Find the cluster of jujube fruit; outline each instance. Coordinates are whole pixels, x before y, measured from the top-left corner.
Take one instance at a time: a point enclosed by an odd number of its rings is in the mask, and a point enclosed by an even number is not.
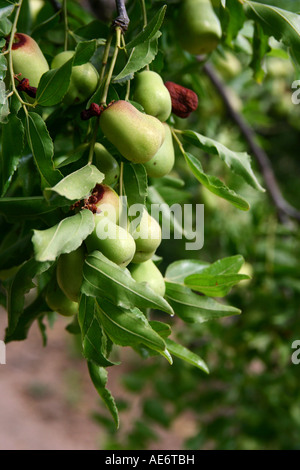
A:
[[[95,186],[91,194],[77,205],[75,210],[89,209],[94,213],[95,225],[94,230],[77,250],[60,256],[57,262],[56,274],[48,285],[46,300],[50,308],[64,315],[72,315],[78,312],[78,304],[83,275],[82,271],[86,253],[98,250],[111,261],[122,267],[128,266],[132,276],[137,282],[147,282],[154,291],[163,297],[165,292],[164,278],[152,259],[161,242],[162,235],[159,223],[144,209],[138,226],[133,231],[130,224],[125,228],[119,225],[120,209],[119,196],[113,188],[120,176],[120,166],[117,160],[102,143],[96,142],[94,146],[93,164],[105,174],[105,179]],[[172,130],[167,122],[172,112],[180,117],[186,117],[197,108],[198,102],[197,96],[193,91],[171,82],[164,83],[160,75],[152,70],[145,70],[135,74],[132,102],[137,103],[142,107],[142,111],[129,101],[120,99],[105,105],[92,104],[89,110],[82,110],[82,120],[98,116],[100,129],[106,138],[126,161],[136,164],[143,164],[149,177],[159,178],[169,174],[174,166],[175,156],[173,145]],[[179,39],[184,49],[197,54],[210,52],[217,44],[221,35],[220,27],[208,0],[184,0],[179,18],[181,22]],[[16,33],[12,48],[13,67],[18,90],[27,94],[29,102],[33,102],[41,76],[49,70],[49,66],[37,43],[30,37],[21,33]],[[69,87],[63,99],[63,103],[68,106],[84,103],[94,94],[99,81],[98,72],[90,62],[79,66],[73,66]],[[52,69],[60,67],[73,57],[75,51],[64,51],[55,56],[50,64]],[[194,14],[196,7],[205,11],[205,17]]]

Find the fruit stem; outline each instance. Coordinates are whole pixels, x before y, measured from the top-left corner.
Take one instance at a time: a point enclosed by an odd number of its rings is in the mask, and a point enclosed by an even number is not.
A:
[[[144,30],[147,25],[147,13],[146,9],[145,0],[140,0],[141,10],[142,8],[143,22],[143,28]],[[145,70],[150,70],[148,63],[145,68]]]
[[[172,134],[180,150],[184,157],[185,155],[185,151],[181,142],[177,136],[176,133],[180,133],[182,132],[175,129],[171,129]]]
[[[68,50],[68,22],[67,5],[67,0],[63,0],[63,10],[64,28],[64,49],[65,51]]]
[[[111,44],[113,36],[113,31],[110,31],[109,35],[107,39],[103,55],[102,60],[101,68],[100,73],[99,83],[101,84],[102,81],[104,77],[105,71],[107,65],[110,49]]]
[[[113,72],[121,43],[121,37],[122,31],[121,27],[116,27],[115,31],[116,33],[116,40],[115,47],[110,66],[107,76],[101,101],[100,105],[101,104],[106,104],[107,97],[110,84],[112,77]]]
[[[146,9],[145,2],[144,0],[140,0],[141,7],[143,16],[143,28],[144,30],[147,25],[147,14]]]
[[[16,5],[17,10],[14,19],[11,30],[9,43],[8,46],[8,54],[9,73],[10,73],[13,92],[17,97],[17,98],[24,108],[24,106],[30,106],[34,107],[36,105],[23,101],[18,92],[16,88],[14,76],[15,76],[13,68],[12,51],[12,47],[17,28],[17,25],[23,1],[24,0],[20,0]]]

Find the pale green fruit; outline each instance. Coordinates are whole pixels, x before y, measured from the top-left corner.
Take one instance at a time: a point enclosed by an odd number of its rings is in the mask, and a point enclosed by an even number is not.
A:
[[[85,252],[83,246],[80,246],[79,248],[67,254],[63,254],[59,257],[57,265],[57,281],[60,288],[67,297],[74,302],[78,302],[80,294],[81,284],[82,284],[83,276],[82,272],[85,256]]]
[[[159,246],[161,242],[162,236],[161,232],[161,228],[158,222],[144,209],[139,225],[137,227],[130,231],[135,241],[136,247],[136,251],[134,256],[132,260],[133,263],[140,263],[144,262],[148,260],[152,257]]]
[[[153,116],[145,114],[136,109],[133,105],[128,102],[120,99],[109,106],[100,114],[100,126],[104,134],[108,139],[119,151],[123,156],[130,161],[137,163],[144,163],[150,160],[156,153],[164,141],[165,131],[163,124],[158,119]]]
[[[41,76],[49,70],[49,66],[39,46],[34,39],[27,35],[22,33],[15,33],[14,42],[12,46],[12,58],[14,74],[21,74],[20,79],[27,78],[29,81],[29,85],[33,87],[38,87]]]
[[[103,181],[104,184],[111,185],[115,183],[119,179],[120,170],[119,165],[117,161],[104,146],[100,143],[96,142],[94,148],[94,152],[95,156],[94,161],[95,166],[103,173],[104,173],[105,177]]]
[[[96,215],[95,216],[95,228],[91,235],[85,240],[88,251],[91,252],[95,250],[99,251],[110,260],[122,267],[127,266],[131,261],[134,255],[136,247],[135,242],[133,238],[128,231],[117,225],[107,218],[102,218]]]
[[[96,89],[98,82],[99,77],[97,71],[93,65],[89,62],[78,66],[74,66],[72,70],[69,88],[62,101],[67,105],[79,104],[85,101],[93,94]],[[51,68],[54,69],[60,67],[74,56],[75,51],[63,51],[54,57],[51,64]]]
[[[47,288],[45,300],[50,309],[64,316],[71,316],[77,314],[79,308],[78,303],[71,300],[64,294],[58,285],[55,278],[50,281]]]
[[[170,94],[159,74],[153,71],[146,71],[148,70],[136,74],[135,80],[135,89],[133,97],[133,100],[142,105],[146,113],[155,117],[164,122],[169,118],[172,108],[172,103]]]
[[[171,130],[169,126],[165,123],[163,123],[165,130],[165,138],[164,142],[158,151],[152,159],[144,164],[147,172],[148,176],[153,177],[162,177],[168,175],[171,171],[174,165],[175,160],[175,156]]]
[[[177,36],[182,48],[192,54],[200,55],[209,53],[216,48],[222,36],[221,24],[215,13],[210,0],[182,0],[178,18]]]
[[[160,271],[156,266],[152,260],[149,260],[139,264],[134,264],[130,265],[129,269],[132,277],[135,281],[139,283],[146,282],[153,291],[159,295],[163,297],[165,293],[165,282],[163,277]]]

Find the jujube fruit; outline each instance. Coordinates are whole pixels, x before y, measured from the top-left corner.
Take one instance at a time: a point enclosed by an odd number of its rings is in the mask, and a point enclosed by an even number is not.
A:
[[[174,148],[172,138],[172,133],[170,127],[165,123],[163,123],[165,130],[165,139],[162,145],[152,159],[144,164],[147,172],[148,176],[153,177],[161,177],[165,176],[170,173],[174,165],[175,157]]]
[[[77,314],[79,308],[78,303],[71,300],[66,296],[60,288],[55,278],[53,278],[49,283],[46,290],[46,294],[45,299],[48,306],[54,311],[64,316],[72,316]]]
[[[163,122],[167,120],[171,113],[171,97],[160,75],[153,71],[146,70],[136,74],[135,79],[135,88],[133,96],[133,100],[142,105],[147,114],[154,116]]]
[[[199,55],[209,53],[216,48],[222,36],[222,31],[220,21],[215,13],[210,0],[182,0],[178,17],[178,30],[177,37],[182,48],[192,54]]]
[[[57,264],[57,268],[56,272],[57,278],[57,282],[60,288],[67,297],[74,302],[78,302],[80,295],[80,291],[83,278],[82,272],[85,256],[85,252],[82,244],[80,247],[73,251],[69,253],[60,255]]]
[[[119,151],[123,156],[130,161],[137,163],[144,163],[150,160],[156,153],[164,141],[165,131],[163,124],[158,119],[153,116],[145,114],[141,112],[128,102],[123,100],[118,100],[107,107],[100,115],[100,126],[104,134],[107,138]]]
[[[105,184],[96,184],[91,194],[85,201],[85,207],[93,212],[97,216],[97,220],[104,217],[109,218],[112,222],[117,223],[119,219],[119,214],[120,208],[119,197],[117,193],[109,186]]]
[[[139,264],[131,264],[129,268],[132,277],[136,282],[140,283],[144,282],[148,284],[152,290],[162,297],[165,295],[165,282],[163,277],[160,271],[151,259]]]
[[[161,232],[161,228],[158,222],[145,210],[144,210],[139,224],[136,228],[131,230],[131,233],[135,241],[136,247],[136,251],[132,260],[133,263],[139,263],[144,262],[151,258],[159,246],[161,242],[162,236]]]
[[[120,171],[119,165],[117,161],[105,147],[100,143],[96,142],[94,149],[94,164],[100,171],[104,173],[105,177],[103,183],[107,185],[111,185],[117,181],[119,177]]]
[[[95,92],[98,82],[98,73],[94,66],[90,62],[77,66],[73,66],[70,81],[69,87],[62,101],[67,105],[80,104],[89,98]],[[52,61],[51,67],[53,69],[60,67],[73,57],[76,51],[63,51],[55,56]]]
[[[100,218],[95,215],[95,228],[91,235],[89,235],[85,241],[88,251],[91,252],[95,250],[99,251],[110,260],[122,267],[127,266],[131,261],[134,255],[136,247],[133,237],[124,229],[105,217]]]
[[[39,46],[35,40],[26,34],[22,33],[16,33],[14,37],[14,41],[12,45],[12,52],[11,50],[14,75],[21,74],[20,79],[27,78],[31,87],[38,87],[41,76],[49,70],[49,65]]]

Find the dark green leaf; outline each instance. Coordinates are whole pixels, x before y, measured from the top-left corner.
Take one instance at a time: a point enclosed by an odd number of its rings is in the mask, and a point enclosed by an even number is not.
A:
[[[114,399],[110,391],[106,388],[108,377],[108,373],[106,369],[102,367],[100,367],[93,363],[89,361],[88,363],[88,368],[91,379],[97,391],[111,414],[115,422],[117,429],[119,426],[119,421],[118,410]]]
[[[0,164],[1,186],[1,197],[5,194],[9,186],[12,177],[17,167],[22,154],[24,143],[24,128],[20,119],[15,114],[9,114],[7,123],[6,123],[2,130],[2,148]]]
[[[136,46],[144,42],[152,39],[159,30],[163,22],[167,6],[165,5],[161,7],[161,8],[149,22],[146,27],[129,42],[126,46],[127,49],[131,49]]]
[[[188,165],[192,172],[201,184],[213,193],[222,198],[226,200],[239,209],[246,211],[250,209],[249,203],[243,198],[227,187],[221,180],[214,176],[208,175],[204,173],[201,164],[198,159],[189,153],[185,153],[185,159]]]
[[[54,169],[52,158],[53,154],[53,143],[48,131],[45,123],[41,116],[36,113],[32,112],[26,115],[26,131],[28,143],[33,155],[35,163],[41,176],[43,187],[51,187],[58,183],[62,177],[59,171]]]
[[[196,294],[189,288],[176,283],[166,282],[166,298],[172,306],[176,314],[184,321],[188,323],[201,323],[210,320],[232,315],[236,315],[241,313],[239,309],[218,302],[211,298]]]
[[[86,258],[83,270],[84,279],[82,286],[82,292],[88,296],[101,297],[110,301],[123,308],[151,308],[158,309],[173,315],[172,309],[162,296],[157,294],[144,283],[137,283],[131,276],[128,270],[120,267],[106,258],[102,253],[95,251]]]
[[[207,365],[203,360],[203,359],[185,347],[169,339],[166,339],[166,344],[168,349],[171,354],[181,359],[202,370],[207,373],[209,373],[209,370]]]
[[[61,102],[69,87],[71,75],[72,70],[73,58],[58,68],[52,69],[45,73],[41,78],[38,86],[36,98],[37,103],[43,106],[52,106],[57,104]]]

